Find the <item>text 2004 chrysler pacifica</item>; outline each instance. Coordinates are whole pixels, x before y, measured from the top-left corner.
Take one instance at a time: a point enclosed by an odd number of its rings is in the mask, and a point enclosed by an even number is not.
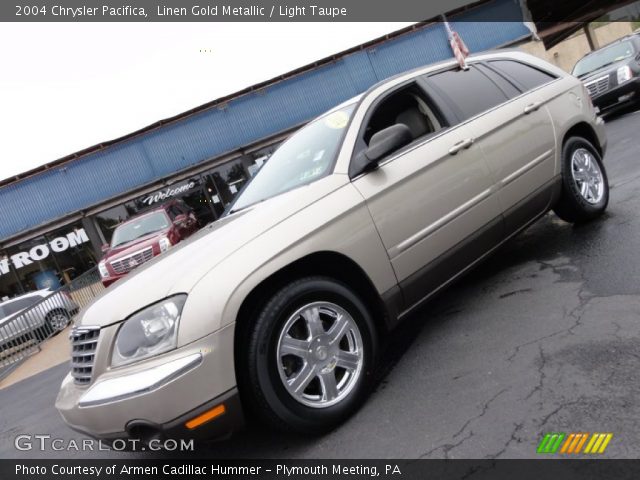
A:
[[[407,314],[550,209],[569,222],[584,222],[604,212],[610,195],[602,158],[606,144],[604,129],[580,81],[549,64],[520,52],[498,52],[471,57],[466,71],[450,62],[429,66],[386,80],[308,124],[282,145],[236,199],[228,214],[158,260],[154,260],[100,296],[80,317],[72,334],[72,371],[64,380],[55,405],[72,428],[100,438],[156,438],[160,436],[222,436],[239,427],[246,412],[270,426],[314,434],[337,426],[363,402],[371,382],[381,338]]]

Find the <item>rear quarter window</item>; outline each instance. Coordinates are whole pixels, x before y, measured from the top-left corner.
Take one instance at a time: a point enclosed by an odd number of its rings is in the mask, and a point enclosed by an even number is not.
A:
[[[552,81],[557,78],[553,75],[526,64],[511,60],[494,60],[488,62],[490,66],[506,76],[507,78],[516,82],[526,90],[531,90]]]
[[[19,311],[27,308],[33,305],[42,299],[39,297],[25,297],[6,304],[2,305],[4,316],[9,316]]]

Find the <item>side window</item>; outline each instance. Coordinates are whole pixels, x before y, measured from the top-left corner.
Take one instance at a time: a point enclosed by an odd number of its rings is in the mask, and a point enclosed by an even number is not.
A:
[[[452,101],[457,106],[463,121],[490,109],[507,101],[508,97],[499,87],[477,68],[472,66],[467,70],[456,69],[434,74],[428,77],[430,83]]]
[[[520,62],[509,60],[496,60],[488,62],[491,66],[515,81],[527,90],[530,90],[554,80],[556,77],[546,72]]]
[[[485,65],[480,64],[475,66],[494,82],[507,96],[510,99],[514,98],[518,96],[522,93],[514,84],[514,83],[508,80],[504,77]]]
[[[367,146],[371,138],[374,134],[386,128],[399,123],[406,125],[411,133],[412,141],[416,140],[438,131],[442,128],[441,117],[433,107],[423,91],[414,83],[393,93],[380,102],[375,108],[367,121],[363,136],[364,141]]]
[[[417,80],[381,95],[368,110],[360,130],[349,168],[349,174],[352,178],[369,169],[380,161],[392,155],[415,142],[424,139],[448,126],[447,119],[432,100],[419,85]],[[377,141],[371,142],[375,134]]]
[[[28,297],[16,300],[3,306],[4,315],[7,316],[11,315],[19,311],[29,307],[33,305],[42,299],[39,297]]]

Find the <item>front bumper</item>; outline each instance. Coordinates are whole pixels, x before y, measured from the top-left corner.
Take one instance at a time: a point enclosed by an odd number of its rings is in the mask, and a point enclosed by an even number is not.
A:
[[[117,368],[94,369],[96,375],[88,386],[75,384],[70,374],[64,379],[56,401],[56,407],[67,424],[76,431],[98,438],[108,440],[134,438],[146,441],[150,438],[172,437],[206,438],[227,436],[243,425],[243,416],[236,388],[233,364],[233,324],[190,344],[145,361]],[[216,415],[194,427],[188,428],[186,423],[216,407]],[[110,344],[114,331],[101,335],[101,341]]]
[[[101,280],[104,286],[107,287],[124,277],[131,272],[127,272],[122,274],[117,274],[109,272],[109,276],[107,277],[101,277]]]
[[[640,100],[640,77],[635,77],[630,80],[609,90],[606,92],[592,99],[594,105],[599,108],[601,113],[609,113],[619,108],[623,107]]]

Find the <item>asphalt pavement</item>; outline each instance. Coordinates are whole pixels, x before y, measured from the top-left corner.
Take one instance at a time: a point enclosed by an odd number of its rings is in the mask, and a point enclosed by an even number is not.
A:
[[[640,243],[640,111],[621,115],[607,123],[609,146],[605,161],[612,189],[609,210],[601,220],[578,228],[563,222],[551,214],[506,245],[478,269],[421,310],[393,334],[383,360],[378,386],[362,409],[344,425],[320,438],[303,438],[251,429],[224,441],[200,446],[194,453],[182,453],[185,457],[239,458],[532,458],[544,432],[610,432],[614,435],[604,456],[611,458],[638,458],[640,451]],[[176,456],[177,454],[61,451],[18,451],[13,444],[17,434],[44,434],[63,439],[83,439],[64,425],[53,406],[59,384],[69,367],[65,363],[0,391],[0,458],[95,458]]]

